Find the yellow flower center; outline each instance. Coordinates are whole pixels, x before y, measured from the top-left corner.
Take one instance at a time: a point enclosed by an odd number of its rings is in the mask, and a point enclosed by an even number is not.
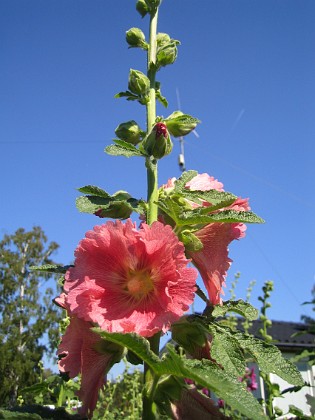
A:
[[[126,289],[129,293],[132,296],[138,300],[140,300],[148,295],[154,288],[153,280],[147,270],[143,270],[141,271],[130,271],[128,276],[126,285]]]

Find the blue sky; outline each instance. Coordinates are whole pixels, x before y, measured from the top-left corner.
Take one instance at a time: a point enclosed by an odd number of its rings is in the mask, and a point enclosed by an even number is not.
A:
[[[269,315],[276,320],[299,321],[301,313],[311,314],[310,308],[301,306],[302,302],[310,299],[315,274],[314,259],[314,181],[315,87],[314,22],[315,4],[313,0],[237,0],[195,0],[164,0],[161,9],[158,29],[181,41],[178,58],[175,64],[161,70],[157,78],[162,84],[162,92],[169,100],[169,109],[158,107],[158,115],[167,116],[177,108],[176,88],[180,94],[181,109],[203,121],[197,130],[200,138],[190,135],[185,139],[186,168],[209,173],[223,182],[226,190],[243,197],[249,197],[252,209],[267,221],[265,225],[249,226],[246,238],[230,246],[230,256],[234,260],[227,281],[226,296],[236,271],[242,273],[236,291],[238,298],[244,298],[249,282],[255,279],[257,283],[252,294],[254,305],[264,282],[271,279],[276,283]],[[0,88],[1,92],[0,155],[0,172],[2,187],[0,234],[13,233],[19,226],[28,229],[39,224],[50,238],[61,245],[55,260],[64,264],[72,262],[74,249],[87,230],[101,222],[97,217],[78,213],[75,207],[76,188],[88,184],[97,185],[112,193],[122,188],[138,198],[146,196],[146,173],[142,159],[111,158],[102,151],[111,142],[116,126],[121,122],[133,119],[145,127],[145,109],[139,104],[113,98],[116,93],[126,89],[129,67],[145,71],[146,57],[142,51],[126,48],[125,31],[137,25],[147,34],[148,19],[140,19],[133,0],[68,0],[40,1],[1,0],[0,5]],[[160,163],[159,182],[164,183],[169,177],[181,175],[177,163],[179,145],[175,141],[174,152]]]

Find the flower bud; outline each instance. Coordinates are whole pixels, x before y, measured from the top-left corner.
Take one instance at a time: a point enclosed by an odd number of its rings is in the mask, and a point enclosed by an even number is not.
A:
[[[129,90],[133,93],[143,96],[144,96],[148,93],[150,86],[150,81],[146,75],[140,71],[132,69],[130,69],[128,85]]]
[[[173,64],[177,57],[177,45],[181,43],[177,40],[171,39],[169,35],[165,33],[158,33],[157,36],[157,50],[156,61],[157,67],[165,66],[171,64]]]
[[[145,0],[138,0],[136,4],[136,10],[138,11],[142,18],[148,13],[148,7]]]
[[[165,33],[158,33],[156,37],[157,46],[158,48],[164,45],[165,45],[171,41],[171,39],[169,35]]]
[[[141,29],[137,28],[130,28],[126,33],[126,40],[130,47],[135,47],[146,48],[145,36]]]
[[[187,353],[197,359],[201,359],[203,358],[210,359],[210,351],[212,338],[209,333],[206,327],[199,321],[197,316],[190,315],[181,317],[179,321],[175,322],[172,326],[172,335],[174,339],[180,346],[184,348]]]
[[[159,159],[169,154],[172,150],[173,145],[170,138],[166,125],[160,122],[155,125],[150,133],[147,137],[143,142],[143,147],[145,152],[157,159]]]
[[[152,15],[153,15],[157,12],[156,11],[160,4],[161,0],[145,0],[145,2],[148,8],[148,12]]]
[[[177,57],[177,48],[176,43],[172,42],[167,45],[159,49],[158,49],[156,58],[157,66],[160,67],[172,64],[174,63]]]
[[[164,121],[171,135],[175,137],[179,137],[184,136],[188,134],[195,129],[200,120],[197,119],[187,114],[184,114],[180,111],[175,111]]]
[[[141,138],[141,130],[137,123],[133,120],[132,120],[122,123],[116,128],[115,133],[118,138],[127,142],[135,145],[140,142]]]

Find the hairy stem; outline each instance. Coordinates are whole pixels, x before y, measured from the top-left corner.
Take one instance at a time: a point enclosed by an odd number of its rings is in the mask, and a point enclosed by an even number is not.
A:
[[[156,69],[155,65],[156,61],[156,39],[157,31],[158,9],[155,14],[150,16],[150,27],[149,44],[147,64],[147,76],[150,81],[149,99],[146,106],[147,124],[147,134],[150,132],[154,124],[156,117],[156,98],[155,83]],[[150,224],[157,220],[158,212],[157,204],[158,194],[157,160],[149,156],[146,160],[148,191],[147,197],[148,201],[148,206],[147,223]]]

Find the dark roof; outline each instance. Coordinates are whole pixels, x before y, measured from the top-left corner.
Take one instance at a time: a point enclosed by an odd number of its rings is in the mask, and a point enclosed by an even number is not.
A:
[[[279,321],[272,321],[272,325],[267,329],[267,333],[275,340],[274,344],[280,348],[284,348],[289,349],[289,348],[296,349],[315,348],[315,335],[308,333],[303,333],[301,332],[307,330],[307,324],[293,322]],[[253,334],[256,338],[261,338],[259,331],[263,325],[261,320],[257,320],[253,322],[251,329],[249,327],[249,333]],[[242,320],[238,318],[238,326],[240,330],[243,330],[242,325]]]

